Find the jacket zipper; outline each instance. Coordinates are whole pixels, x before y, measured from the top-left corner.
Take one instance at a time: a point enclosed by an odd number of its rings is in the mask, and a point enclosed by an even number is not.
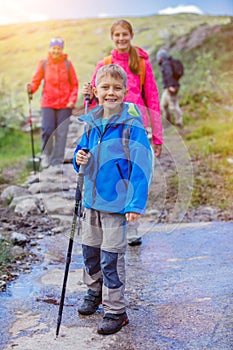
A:
[[[126,190],[128,189],[128,185],[126,180],[123,176],[122,172],[118,163],[116,163],[116,166],[120,175],[120,176],[122,179],[125,186]]]
[[[100,151],[101,143],[105,133],[106,133],[107,129],[111,128],[109,127],[111,126],[106,126],[103,132],[102,133],[98,126],[96,126],[99,132],[100,132],[100,136],[98,141],[97,156],[97,172],[99,168],[100,156]],[[96,178],[95,176],[93,190],[92,194],[93,192],[93,197],[92,206],[94,205],[96,198]]]

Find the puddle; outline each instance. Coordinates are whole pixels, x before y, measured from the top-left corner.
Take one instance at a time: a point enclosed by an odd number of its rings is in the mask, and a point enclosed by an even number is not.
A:
[[[36,254],[42,256],[44,260],[38,265],[32,266],[30,272],[20,274],[18,278],[7,285],[6,290],[0,293],[0,321],[1,325],[0,330],[0,349],[9,342],[9,336],[8,332],[13,323],[17,319],[16,315],[19,310],[29,309],[33,306],[39,309],[48,304],[52,306],[58,306],[60,303],[60,296],[65,268],[66,252],[67,250],[68,240],[66,236],[63,235],[54,240],[54,237],[46,237],[40,241],[36,248]],[[67,286],[66,295],[70,290],[70,285],[74,284],[73,281],[72,275],[76,275],[77,280],[77,270],[81,268],[82,264],[81,245],[75,244],[73,248],[72,257],[72,261],[70,265],[69,274],[70,280]],[[75,302],[71,297],[68,302],[65,303],[66,306],[73,306]],[[59,245],[57,244],[57,240],[59,240]]]

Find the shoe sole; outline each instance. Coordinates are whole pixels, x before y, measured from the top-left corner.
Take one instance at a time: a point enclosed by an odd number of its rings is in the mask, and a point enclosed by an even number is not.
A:
[[[101,329],[98,329],[97,332],[98,334],[107,335],[113,334],[116,333],[121,330],[121,328],[125,326],[129,323],[129,319],[128,318],[122,322],[121,325],[120,325],[114,330],[107,332]]]

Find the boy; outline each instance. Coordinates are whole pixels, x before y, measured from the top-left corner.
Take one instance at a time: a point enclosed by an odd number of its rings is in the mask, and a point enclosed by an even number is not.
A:
[[[93,92],[99,100],[100,105],[87,114],[78,119],[86,122],[86,129],[75,151],[73,160],[74,168],[78,173],[80,164],[86,164],[84,184],[84,206],[85,210],[83,221],[82,246],[84,261],[83,279],[88,288],[83,304],[77,309],[81,315],[92,315],[98,308],[99,304],[103,302],[104,316],[96,331],[100,334],[111,334],[116,332],[129,322],[126,312],[126,301],[124,296],[125,282],[125,253],[127,244],[126,237],[126,222],[135,222],[145,211],[149,183],[151,178],[152,170],[152,153],[139,110],[134,104],[122,102],[127,92],[127,77],[125,71],[118,65],[110,64],[102,67],[98,72],[96,78],[96,87]],[[89,149],[87,155],[83,149]]]

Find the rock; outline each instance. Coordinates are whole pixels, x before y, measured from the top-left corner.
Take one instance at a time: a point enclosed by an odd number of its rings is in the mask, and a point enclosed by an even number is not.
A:
[[[39,204],[39,200],[38,199],[34,199],[34,198],[28,191],[28,194],[26,195],[18,196],[14,198],[13,199],[10,204],[9,206],[10,208],[14,208],[21,202],[29,199],[32,200],[36,200],[37,205]]]
[[[23,248],[17,245],[13,247],[12,248],[10,252],[11,255],[16,258],[23,258],[21,257],[25,256],[25,252]]]
[[[28,191],[25,187],[13,185],[4,189],[1,195],[1,200],[7,202],[11,201],[13,198],[18,197],[24,196],[30,193]]]
[[[15,209],[15,213],[24,217],[28,216],[29,215],[41,214],[41,211],[37,204],[38,199],[34,197],[23,200],[22,200],[16,205]]]
[[[26,236],[23,234],[16,232],[12,232],[11,237],[11,241],[12,241],[14,245],[23,245],[21,246],[25,245],[28,240]]]
[[[68,191],[69,189],[69,185],[65,183],[53,182],[54,183],[48,182],[39,182],[41,183],[36,183],[32,184],[29,188],[29,192],[32,194],[41,193],[59,192],[60,191]]]
[[[0,290],[3,291],[5,290],[6,286],[6,282],[2,280],[0,280]]]

